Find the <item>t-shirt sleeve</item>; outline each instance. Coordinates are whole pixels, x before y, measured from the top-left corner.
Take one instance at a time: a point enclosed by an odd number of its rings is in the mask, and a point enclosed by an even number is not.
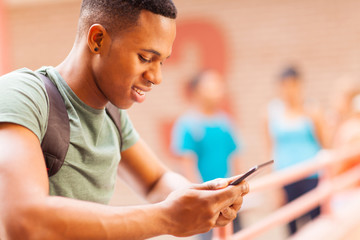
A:
[[[33,132],[38,138],[41,143],[47,127],[48,109],[48,99],[44,84],[32,71],[25,69],[21,69],[5,75],[0,78],[0,122],[8,122],[24,126]]]
[[[121,118],[121,132],[122,142],[121,151],[125,151],[126,150],[135,144],[139,139],[139,135],[133,125],[126,111],[124,110],[120,110]]]
[[[228,133],[229,133],[229,137],[228,142],[229,152],[234,153],[241,153],[243,149],[243,146],[241,137],[239,133],[236,133],[236,131],[234,126],[230,120],[228,123],[229,128]]]
[[[242,149],[242,145],[240,140],[239,137],[234,135],[234,133],[230,132],[228,136],[229,136],[228,139],[227,145],[229,149],[228,149],[230,153],[241,153]]]
[[[188,152],[196,152],[196,144],[194,139],[188,126],[187,121],[183,119],[179,119],[174,125],[172,130],[171,143],[171,150],[177,155],[182,155]]]

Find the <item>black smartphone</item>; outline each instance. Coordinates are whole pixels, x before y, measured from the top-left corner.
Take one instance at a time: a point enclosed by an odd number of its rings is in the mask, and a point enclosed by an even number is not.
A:
[[[251,175],[260,169],[264,167],[274,163],[274,160],[269,160],[271,161],[268,161],[259,165],[254,166],[241,176],[237,179],[230,183],[229,185],[237,185],[239,184],[249,176]]]

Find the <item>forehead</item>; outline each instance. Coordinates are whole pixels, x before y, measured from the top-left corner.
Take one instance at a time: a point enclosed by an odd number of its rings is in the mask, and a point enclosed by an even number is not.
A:
[[[170,55],[173,42],[175,38],[176,32],[176,25],[175,20],[155,14],[145,10],[142,10],[139,17],[137,24],[128,31],[119,34],[118,40],[127,42],[128,46],[138,47],[142,49],[151,49],[156,51],[160,53],[166,57]]]

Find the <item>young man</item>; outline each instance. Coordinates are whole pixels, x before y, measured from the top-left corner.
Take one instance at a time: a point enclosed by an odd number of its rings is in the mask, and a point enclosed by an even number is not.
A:
[[[179,117],[175,123],[172,131],[171,146],[174,153],[178,156],[180,172],[192,182],[204,182],[219,178],[225,178],[242,172],[241,167],[240,154],[242,147],[233,125],[231,117],[223,108],[226,94],[225,83],[219,73],[212,69],[206,69],[196,74],[187,84],[188,97],[191,107]],[[234,232],[239,231],[240,227],[239,217],[237,218],[233,225]],[[201,235],[201,239],[211,239],[212,234],[210,230],[209,232]]]
[[[104,107],[109,101],[121,109],[127,109],[135,102],[143,102],[148,91],[154,86],[161,83],[161,64],[170,56],[175,34],[176,9],[171,0],[114,0],[110,1],[83,0],[75,44],[67,58],[58,67],[43,67],[36,74],[28,69],[15,71],[0,78],[0,239],[143,239],[164,234],[187,236],[207,231],[216,226],[223,226],[233,220],[242,203],[242,196],[248,192],[248,185],[227,186],[232,179],[226,179],[195,185],[164,167],[135,131],[125,111],[121,110],[122,142],[114,124],[105,112]],[[41,147],[41,143],[47,127],[49,106],[47,93],[44,84],[37,74],[46,74],[57,87],[65,103],[70,121],[70,146],[63,166],[57,174],[48,178]],[[109,201],[113,191],[116,172],[154,204],[126,207],[115,207],[103,205]]]

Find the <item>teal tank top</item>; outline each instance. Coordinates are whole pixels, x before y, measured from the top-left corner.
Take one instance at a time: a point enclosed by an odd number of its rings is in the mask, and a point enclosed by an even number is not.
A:
[[[269,105],[268,112],[269,110],[269,125],[270,135],[273,141],[273,157],[275,160],[275,168],[278,170],[286,168],[314,157],[321,148],[317,138],[316,138],[314,125],[311,119],[306,116],[302,116],[292,119],[285,119],[285,107],[283,102],[279,100],[273,100]]]

